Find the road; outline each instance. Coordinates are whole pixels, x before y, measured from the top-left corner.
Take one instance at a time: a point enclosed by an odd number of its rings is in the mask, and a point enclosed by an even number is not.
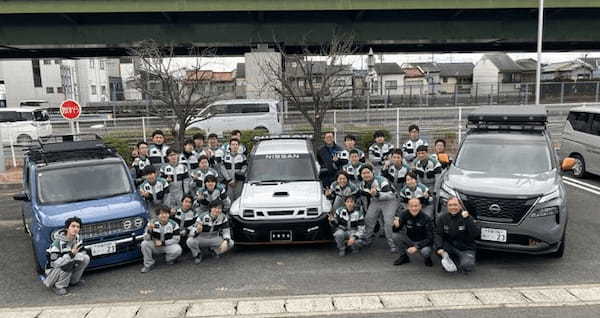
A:
[[[479,253],[477,270],[469,276],[446,274],[438,263],[432,268],[426,268],[418,261],[399,267],[391,266],[395,256],[389,255],[382,238],[373,247],[360,254],[341,258],[337,256],[333,245],[281,247],[243,247],[218,260],[210,259],[200,265],[194,265],[187,254],[179,264],[170,267],[161,264],[149,274],[139,274],[140,263],[87,273],[85,288],[75,287],[69,296],[60,298],[45,289],[35,275],[30,243],[20,223],[20,204],[11,200],[11,192],[0,192],[0,239],[3,243],[3,255],[0,260],[3,270],[0,281],[0,307],[136,301],[141,300],[190,299],[228,297],[254,297],[377,292],[473,288],[513,287],[595,283],[600,282],[600,257],[600,238],[599,195],[569,185],[568,197],[570,213],[566,254],[561,260],[540,256],[528,256],[498,253]],[[574,313],[594,311],[598,317],[600,311],[596,306],[573,309]],[[600,177],[583,181],[600,186]],[[539,310],[540,316],[544,309],[522,309],[523,314]],[[439,312],[440,317],[455,317],[454,313]]]

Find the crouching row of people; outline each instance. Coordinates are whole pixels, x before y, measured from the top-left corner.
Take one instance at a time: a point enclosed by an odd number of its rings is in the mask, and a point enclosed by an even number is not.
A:
[[[152,270],[156,262],[155,258],[164,254],[166,263],[170,265],[174,265],[183,252],[182,244],[189,248],[196,264],[200,264],[204,258],[211,256],[218,257],[232,249],[234,245],[227,216],[223,211],[223,203],[218,200],[212,201],[208,206],[208,212],[199,214],[192,209],[193,199],[190,195],[185,195],[182,200],[181,207],[174,214],[168,206],[160,205],[155,208],[157,218],[148,223],[144,240],[141,244],[141,250],[143,257],[143,265],[141,272],[146,273]]]
[[[394,244],[398,249],[399,257],[394,261],[394,265],[402,265],[410,262],[410,256],[419,254],[423,257],[425,266],[433,266],[432,254],[434,253],[440,257],[443,268],[449,272],[459,271],[465,273],[472,271],[475,265],[475,242],[478,232],[474,219],[468,212],[463,210],[458,198],[449,199],[447,205],[447,212],[439,215],[434,225],[433,218],[424,212],[421,201],[416,198],[408,199],[407,209],[397,209],[394,217],[392,229],[393,233],[392,238]],[[371,244],[366,230],[365,213],[354,195],[345,196],[343,206],[339,207],[329,217],[339,256],[345,256],[348,252],[357,253],[362,248]]]

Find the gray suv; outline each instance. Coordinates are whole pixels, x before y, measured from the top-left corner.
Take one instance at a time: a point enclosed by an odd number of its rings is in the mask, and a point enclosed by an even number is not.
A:
[[[566,227],[568,219],[566,196],[566,190],[561,178],[562,171],[571,169],[575,162],[571,157],[560,162],[552,145],[547,127],[547,115],[544,107],[534,106],[484,106],[468,115],[467,132],[460,146],[455,161],[440,178],[437,187],[436,213],[442,213],[445,209],[448,198],[455,196],[461,200],[466,210],[474,216],[481,232],[477,242],[479,248],[493,250],[537,254],[550,254],[557,257],[562,257],[565,247]]]

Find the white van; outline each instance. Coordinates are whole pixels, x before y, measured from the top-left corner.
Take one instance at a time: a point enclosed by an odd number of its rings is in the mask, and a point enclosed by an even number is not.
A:
[[[5,144],[16,144],[25,145],[30,143],[39,137],[47,136],[52,134],[52,127],[49,120],[49,114],[45,108],[29,107],[21,107],[17,108],[0,108],[0,126],[2,139]]]
[[[588,173],[600,175],[600,106],[582,106],[582,107],[571,108],[561,138],[561,144],[560,151],[561,157],[571,157],[576,160],[576,164],[573,170],[574,177],[583,177]]]
[[[245,130],[263,130],[271,134],[281,134],[283,130],[278,114],[279,106],[279,102],[275,100],[251,99],[239,99],[235,100],[224,100],[216,102],[210,105],[195,118],[199,118],[207,117],[209,118],[197,122],[188,127],[201,129],[207,133],[214,133],[221,135],[226,131],[230,131],[234,129]]]

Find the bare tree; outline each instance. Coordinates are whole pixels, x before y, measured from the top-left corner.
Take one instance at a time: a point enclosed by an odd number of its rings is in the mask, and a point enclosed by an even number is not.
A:
[[[211,87],[212,72],[204,70],[206,58],[215,57],[211,50],[200,50],[193,47],[189,49],[187,56],[193,61],[191,66],[182,67],[175,62],[177,56],[173,45],[165,46],[153,41],[145,41],[137,48],[130,50],[130,55],[134,56],[135,76],[135,86],[145,98],[150,97],[154,102],[149,105],[150,111],[169,122],[176,139],[176,146],[181,149],[185,136],[186,129],[194,123],[206,119],[212,115],[205,112],[201,117],[197,116],[206,109],[209,104],[218,98],[219,94]]]
[[[323,121],[328,110],[332,108],[342,100],[352,94],[352,67],[343,63],[345,58],[355,53],[354,42],[352,36],[334,33],[330,40],[316,45],[302,44],[300,54],[288,54],[280,44],[276,49],[282,54],[283,63],[279,66],[271,61],[261,64],[260,69],[270,80],[265,83],[272,90],[276,92],[292,107],[299,111],[312,127],[316,147],[320,145],[321,141],[320,137],[323,129]],[[309,43],[305,39],[304,43]]]

